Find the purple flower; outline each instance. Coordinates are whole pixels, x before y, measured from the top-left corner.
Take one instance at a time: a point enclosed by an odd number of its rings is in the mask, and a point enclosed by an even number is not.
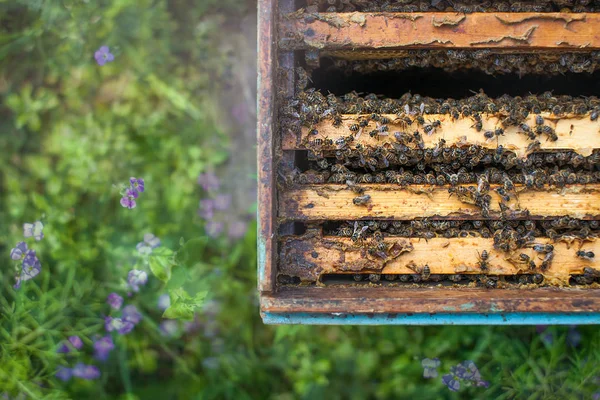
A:
[[[228,237],[233,240],[239,239],[243,237],[245,234],[247,230],[247,226],[246,222],[242,221],[234,221],[229,224],[228,231]]]
[[[440,365],[441,363],[439,359],[437,358],[432,359],[426,358],[424,359],[423,359],[421,363],[423,368],[424,368],[423,377],[426,378],[434,378],[438,376],[438,372],[437,369]]]
[[[113,309],[118,310],[120,309],[123,303],[123,298],[119,295],[113,292],[109,294],[107,298],[107,302]]]
[[[28,250],[23,261],[22,266],[21,272],[19,276],[17,276],[17,281],[14,288],[18,289],[23,281],[31,280],[41,272],[41,264],[38,259],[34,250]]]
[[[134,269],[129,272],[127,280],[128,283],[134,292],[138,292],[140,286],[144,286],[147,282],[148,276],[146,272],[141,270],[136,270]]]
[[[65,382],[71,379],[72,374],[72,370],[70,368],[62,367],[61,365],[55,375],[58,379],[59,379]]]
[[[600,400],[600,392],[597,392],[592,395],[592,400]]]
[[[476,381],[481,381],[481,376],[476,365],[475,365],[473,361],[467,360],[460,364],[460,371],[461,375],[457,374],[461,379]]]
[[[136,202],[133,195],[129,195],[127,194],[121,198],[120,203],[124,208],[132,209],[136,207]],[[128,189],[127,193],[129,193],[131,189]],[[136,196],[137,198],[137,192],[136,194],[135,198]]]
[[[71,350],[71,348],[80,349],[83,347],[83,343],[81,339],[77,336],[72,336],[68,338],[68,341],[63,341],[57,351],[57,353],[69,353]]]
[[[102,46],[95,52],[94,57],[98,65],[102,66],[103,65],[114,60],[114,55],[110,53],[109,48],[108,46]]]
[[[203,219],[208,220],[212,219],[214,216],[215,207],[215,203],[213,199],[206,198],[208,199],[204,199],[200,200],[199,208],[198,213]]]
[[[160,324],[159,328],[162,335],[168,337],[172,337],[176,336],[179,330],[179,326],[177,321],[175,320],[165,320],[160,323]]]
[[[77,363],[72,370],[72,376],[88,380],[96,379],[100,377],[100,371],[96,366],[83,364],[84,363]]]
[[[170,305],[171,303],[169,294],[164,294],[160,296],[159,297],[157,306],[159,310],[163,311],[170,307]]]
[[[144,187],[145,189],[144,183],[144,179],[140,178],[131,177],[130,180],[130,188],[135,192],[144,192]]]
[[[231,195],[227,194],[220,194],[215,197],[214,202],[214,206],[215,210],[220,211],[226,211],[231,205]]]
[[[443,384],[447,386],[450,390],[455,392],[459,390],[460,388],[460,382],[456,376],[452,374],[447,374],[442,376],[442,380]]]
[[[206,223],[205,228],[206,233],[213,238],[218,236],[223,231],[224,227],[224,226],[223,222],[215,221],[210,221]]]
[[[98,360],[103,362],[107,360],[110,353],[114,348],[115,346],[111,336],[107,335],[100,338],[95,341],[93,346],[94,348],[94,358]]]
[[[143,241],[136,245],[136,249],[142,254],[150,254],[154,248],[160,246],[161,242],[159,238],[154,235],[150,233],[146,233],[143,238]]]
[[[41,221],[37,221],[33,223],[25,223],[23,224],[24,236],[26,238],[30,237],[34,237],[36,241],[39,241],[44,237],[43,232],[43,225]]]
[[[142,317],[142,315],[138,310],[135,305],[129,305],[123,308],[123,309],[121,318],[125,321],[129,322],[135,325],[136,325],[141,321]]]
[[[132,331],[135,325],[131,321],[126,321],[120,318],[105,317],[105,328],[107,332],[111,332],[115,330],[121,335],[126,334]]]
[[[205,172],[207,173],[200,174],[198,178],[198,183],[205,191],[209,192],[219,190],[220,182],[217,176],[212,172]]]
[[[16,246],[11,251],[10,256],[12,260],[21,260],[24,258],[28,248],[26,243],[24,242],[20,242],[16,244]]]

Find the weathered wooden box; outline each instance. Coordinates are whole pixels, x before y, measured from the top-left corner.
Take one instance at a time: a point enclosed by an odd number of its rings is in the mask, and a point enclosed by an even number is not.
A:
[[[259,189],[258,284],[263,321],[272,324],[600,324],[600,207],[600,101],[593,96],[600,78],[600,14],[592,12],[555,12],[551,9],[507,13],[476,9],[414,12],[390,12],[376,6],[383,2],[259,0],[258,59],[258,185]],[[428,81],[449,91],[438,99],[417,96],[418,89],[428,90]],[[477,92],[480,81],[488,79],[496,92],[504,90],[517,94],[489,96]],[[475,91],[467,96],[451,92],[460,89],[452,72],[467,69],[460,84]],[[532,81],[546,92],[528,97],[530,90],[520,86]],[[386,96],[368,96],[370,92],[384,91]],[[550,92],[555,83],[562,93]]]

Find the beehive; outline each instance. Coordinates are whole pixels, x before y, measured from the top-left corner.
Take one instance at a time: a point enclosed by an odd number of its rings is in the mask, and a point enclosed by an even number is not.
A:
[[[371,324],[511,324],[600,323],[600,226],[600,100],[593,95],[599,90],[600,16],[596,2],[566,0],[522,2],[312,0],[307,2],[259,0],[258,168],[259,172],[259,284],[262,317],[266,323]]]

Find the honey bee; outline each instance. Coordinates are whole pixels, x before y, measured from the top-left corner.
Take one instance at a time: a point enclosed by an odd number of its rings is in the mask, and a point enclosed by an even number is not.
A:
[[[536,125],[540,126],[543,125],[544,125],[544,118],[540,115],[536,115],[535,120]]]
[[[546,134],[547,135],[549,140],[552,141],[557,141],[558,139],[558,137],[555,131],[552,127],[545,125],[542,129],[542,133]]]
[[[361,274],[354,274],[353,277],[354,281],[358,282],[362,281],[363,277]]]
[[[544,280],[544,276],[541,274],[534,274],[532,277],[532,282],[536,284],[541,284],[543,281]]]
[[[427,265],[425,265],[422,270],[421,275],[422,280],[425,281],[429,280],[431,274],[430,267]]]
[[[362,239],[363,234],[368,230],[368,226],[367,225],[361,226],[360,227],[358,221],[355,221],[354,225],[354,229],[351,237],[352,241],[356,242],[357,241],[361,239]]]
[[[337,236],[346,237],[351,237],[353,234],[353,230],[350,226],[344,225],[339,228],[337,232]]]
[[[381,277],[381,275],[379,274],[369,274],[368,279],[373,283],[378,283],[380,281]]]
[[[482,272],[487,273],[489,270],[489,265],[488,261],[489,257],[489,254],[487,250],[483,250],[480,255],[478,252],[479,258],[479,268],[480,268]]]
[[[549,253],[553,251],[554,250],[554,246],[550,244],[534,244],[533,246],[533,250],[539,253]]]
[[[541,271],[547,271],[549,268],[552,261],[554,257],[554,252],[552,251],[548,252],[547,252],[540,266]]]
[[[588,260],[592,260],[595,256],[594,252],[590,251],[579,250],[576,254],[579,257]]]

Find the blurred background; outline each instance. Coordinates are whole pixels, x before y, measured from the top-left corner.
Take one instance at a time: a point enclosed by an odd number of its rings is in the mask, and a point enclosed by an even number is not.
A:
[[[249,0],[98,0],[0,1],[0,253],[2,257],[0,296],[0,399],[404,399],[588,399],[600,397],[600,332],[594,326],[546,327],[375,327],[264,326],[260,318],[256,288],[256,187],[255,182],[256,2]],[[144,179],[144,192],[136,192],[135,209],[121,206],[131,177]],[[34,252],[38,272],[22,275],[27,259],[14,252],[23,240]],[[24,231],[23,223],[42,223],[44,237]],[[21,277],[21,287],[15,288],[15,277]]]

